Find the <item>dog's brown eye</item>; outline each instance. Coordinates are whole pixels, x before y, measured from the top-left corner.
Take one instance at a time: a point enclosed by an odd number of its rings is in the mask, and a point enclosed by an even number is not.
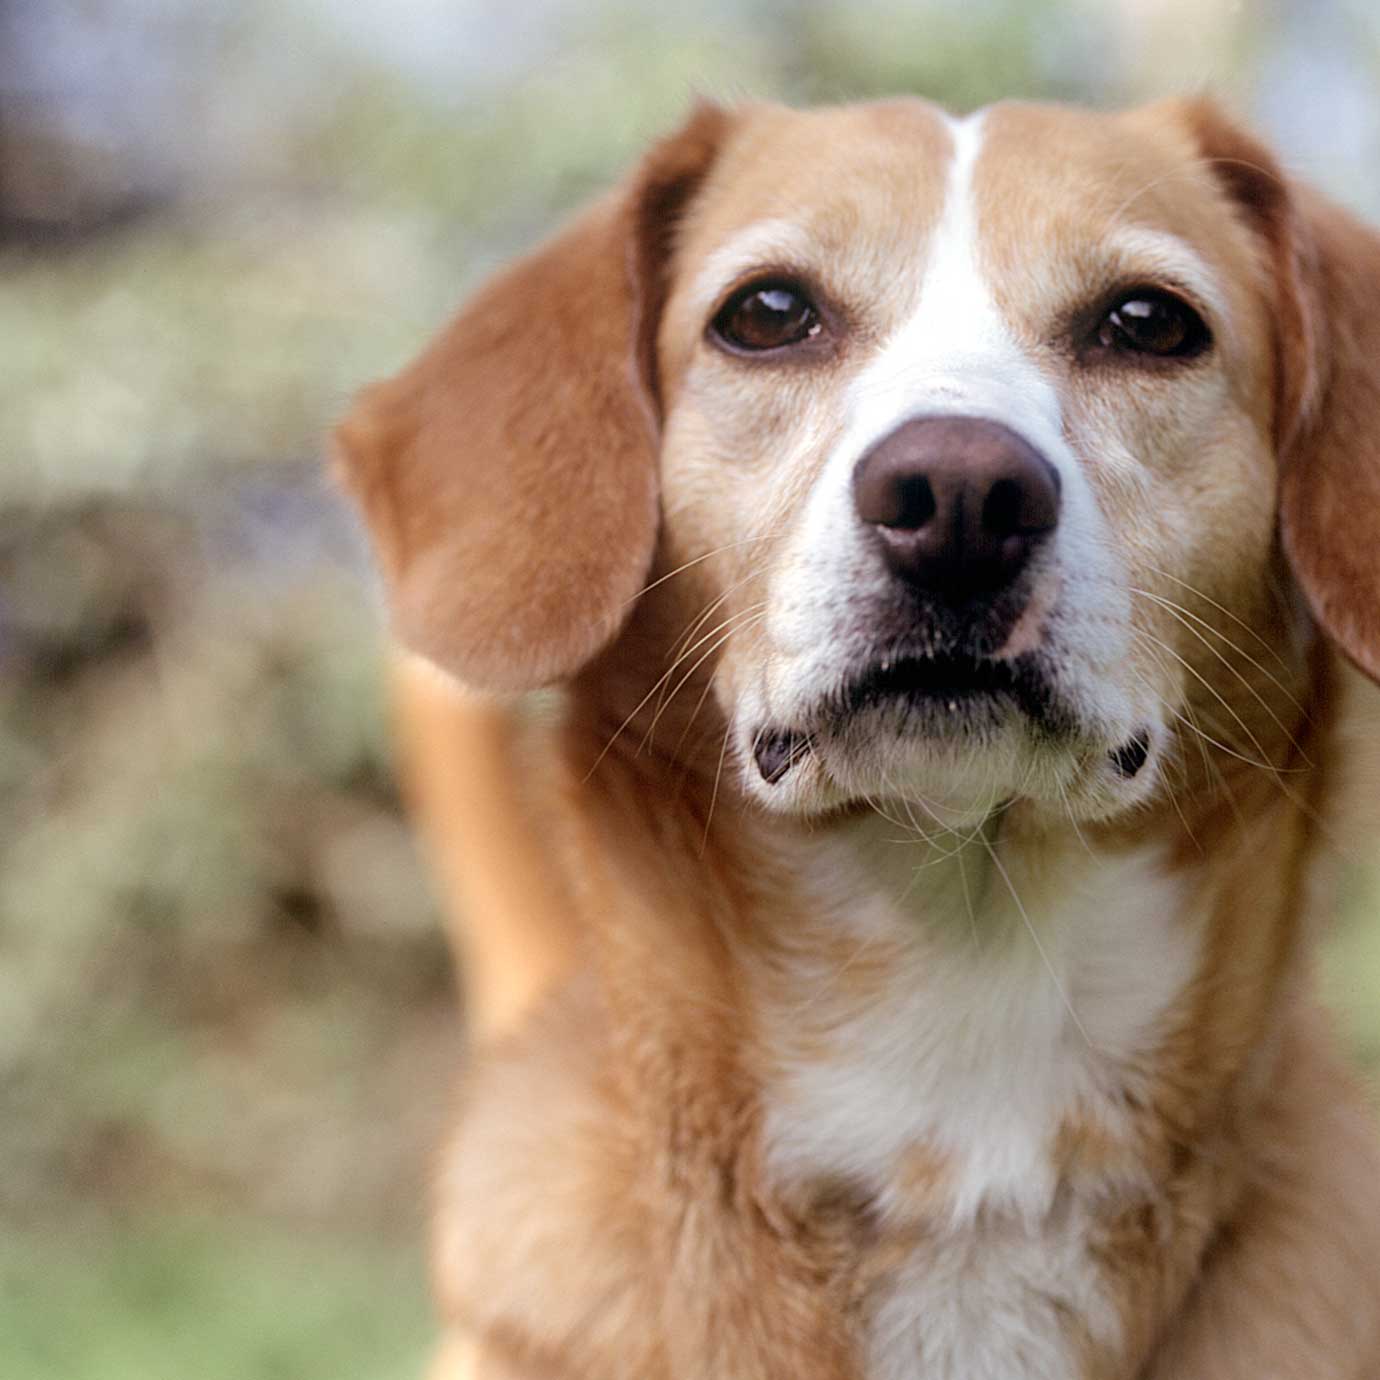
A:
[[[1185,302],[1169,293],[1154,289],[1142,289],[1126,295],[1103,317],[1098,330],[1098,342],[1105,349],[1164,357],[1187,357],[1201,353],[1211,340],[1208,328],[1196,311]]]
[[[811,300],[797,287],[787,282],[759,283],[747,286],[733,295],[712,321],[712,331],[721,341],[738,350],[756,352],[773,350],[801,343],[818,335],[823,328],[819,315]]]

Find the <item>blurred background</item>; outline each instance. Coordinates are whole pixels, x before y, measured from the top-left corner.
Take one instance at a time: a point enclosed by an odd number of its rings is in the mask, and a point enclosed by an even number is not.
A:
[[[380,618],[358,535],[322,471],[321,435],[359,383],[400,366],[480,276],[601,186],[699,93],[815,102],[913,90],[962,108],[1012,93],[1111,104],[1188,90],[1215,89],[1277,144],[1289,164],[1362,212],[1380,214],[1380,14],[1372,0],[733,0],[664,7],[599,0],[0,0],[0,1375],[23,1380],[416,1376],[431,1335],[422,1259],[426,1167],[463,1049],[435,907],[397,806],[384,723]],[[1349,1038],[1373,1068],[1380,1054],[1380,891],[1361,864],[1349,866],[1326,976]]]

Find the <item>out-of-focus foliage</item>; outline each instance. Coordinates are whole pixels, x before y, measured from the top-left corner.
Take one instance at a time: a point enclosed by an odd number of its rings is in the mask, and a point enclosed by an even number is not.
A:
[[[143,1217],[118,1223],[119,1232],[85,1240],[68,1232],[60,1241],[32,1232],[0,1238],[0,1333],[5,1374],[17,1377],[97,1376],[101,1380],[174,1380],[259,1380],[318,1375],[364,1380],[399,1380],[428,1325],[416,1258],[390,1241],[254,1222],[237,1222],[230,1232],[223,1221],[190,1214],[171,1222]]]
[[[0,13],[0,1217],[0,1373],[34,1378],[413,1374],[428,1334],[419,1265],[426,1157],[443,1124],[459,1042],[444,951],[390,779],[378,616],[356,535],[324,477],[320,437],[358,383],[398,366],[479,276],[600,186],[701,95],[816,101],[915,90],[961,107],[1012,94],[1109,102],[1212,84],[1255,113],[1298,166],[1365,208],[1380,137],[1376,20],[1358,0],[1116,0],[716,0],[675,10],[610,0],[453,0],[9,0]],[[1328,972],[1358,1046],[1380,1058],[1380,939],[1373,875],[1354,870]]]

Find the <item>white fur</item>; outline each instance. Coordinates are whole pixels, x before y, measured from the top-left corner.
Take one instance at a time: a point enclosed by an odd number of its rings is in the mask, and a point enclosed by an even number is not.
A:
[[[1149,849],[1099,860],[1072,841],[1069,856],[1031,876],[999,844],[943,837],[931,847],[896,841],[897,828],[874,817],[818,839],[804,878],[831,921],[865,953],[872,944],[899,945],[902,956],[867,1002],[832,1000],[841,974],[801,961],[790,982],[791,1002],[768,1015],[763,1034],[777,1061],[766,1120],[769,1163],[785,1182],[842,1179],[873,1193],[885,1218],[898,1222],[920,1215],[927,1242],[883,1289],[870,1323],[868,1380],[1000,1380],[1074,1375],[1061,1304],[1104,1341],[1115,1343],[1115,1313],[1097,1289],[1098,1267],[1087,1251],[1086,1204],[1056,1194],[1055,1140],[1068,1118],[1096,1121],[1111,1138],[1131,1131],[1115,1089],[1134,1087],[1133,1063],[1153,1050],[1167,1012],[1191,980],[1200,959],[1200,930],[1187,918],[1184,890],[1158,853]],[[910,1201],[903,1187],[905,1152],[918,1148],[941,1155],[948,1167],[939,1217]]]
[[[1079,1212],[1073,1211],[1060,1223],[1040,1235],[990,1229],[972,1238],[948,1238],[933,1251],[899,1269],[872,1310],[865,1374],[868,1380],[1066,1380],[1080,1373],[1078,1358],[1071,1353],[1063,1311],[1080,1319],[1098,1341],[1115,1341],[1116,1320],[1087,1255]]]
[[[956,1160],[950,1211],[953,1226],[971,1225],[982,1209],[997,1208],[1038,1223],[1051,1209],[1055,1185],[1049,1147],[1063,1119],[1081,1111],[1119,1131],[1120,1100],[1106,1100],[1105,1089],[1125,1086],[1125,1065],[1152,1045],[1166,1011],[1185,988],[1197,965],[1198,939],[1184,915],[1183,890],[1158,853],[1143,850],[1112,860],[1097,859],[1074,841],[1060,865],[1042,857],[1040,875],[1028,875],[997,843],[942,834],[932,848],[898,841],[898,827],[874,817],[817,840],[809,880],[838,930],[856,941],[861,953],[878,941],[901,945],[901,956],[883,994],[830,1020],[836,1057],[819,1060],[811,1015],[827,1011],[835,972],[803,970],[792,975],[801,1005],[783,1013],[771,1043],[785,1052],[770,1138],[776,1162],[792,1175],[831,1173],[882,1188],[907,1147],[925,1143]],[[812,1052],[790,1054],[798,1034]]]

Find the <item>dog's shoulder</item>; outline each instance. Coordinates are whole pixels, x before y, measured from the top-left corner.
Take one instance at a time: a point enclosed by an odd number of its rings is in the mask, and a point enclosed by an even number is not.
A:
[[[437,1186],[441,1231],[433,1253],[438,1290],[449,1317],[472,1334],[504,1340],[529,1359],[623,1356],[618,1374],[656,1375],[651,1358],[639,1356],[653,1334],[644,1326],[651,1293],[646,1276],[642,1215],[638,1209],[637,1129],[609,1072],[608,1023],[596,985],[584,976],[553,993],[521,1028],[472,1060],[462,1095],[463,1114],[445,1152]]]
[[[1147,1373],[1149,1380],[1244,1379],[1263,1375],[1365,1377],[1380,1374],[1380,1215],[1373,1210],[1374,1186],[1380,1179],[1380,1148],[1375,1141],[1373,1108],[1341,1059],[1323,1013],[1310,999],[1292,1002],[1276,1077],[1258,1111],[1251,1141],[1253,1156],[1235,1212],[1213,1237],[1200,1279],[1188,1298],[1177,1327],[1168,1334]]]
[[[435,1269],[447,1323],[519,1366],[560,1365],[551,1373],[646,1379],[789,1373],[803,1380],[842,1380],[857,1373],[857,1233],[868,1230],[862,1213],[846,1198],[787,1205],[770,1192],[762,1170],[756,1105],[751,1097],[698,1096],[692,1084],[707,1075],[692,1052],[675,1072],[676,1051],[614,1048],[623,1037],[591,975],[586,972],[549,998],[522,1028],[473,1061],[457,1131],[442,1162]],[[637,1080],[679,1080],[675,1096]]]

